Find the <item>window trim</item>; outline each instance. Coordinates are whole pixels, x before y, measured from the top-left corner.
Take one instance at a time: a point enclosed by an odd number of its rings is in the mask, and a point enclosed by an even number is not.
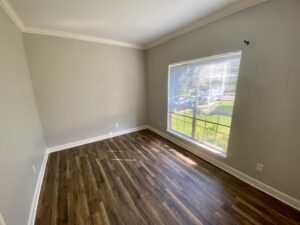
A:
[[[187,136],[169,128],[167,128],[167,132],[189,143],[199,148],[199,147],[204,150],[208,151],[219,156],[223,158],[227,158],[228,156],[227,152],[221,151],[215,148],[201,142],[195,140]]]
[[[170,71],[171,67],[183,65],[198,62],[209,60],[216,58],[217,58],[231,54],[236,54],[240,53],[241,55],[241,60],[242,62],[242,57],[243,53],[241,49],[238,51],[228,52],[226,53],[195,59],[174,63],[168,65],[168,86],[167,84],[168,91],[167,100],[168,104],[167,111],[167,132],[185,141],[210,152],[215,154],[224,158],[227,158],[229,148],[225,151],[220,150],[206,143],[201,142],[194,139],[172,129],[171,130],[170,123],[171,125],[170,118],[171,118],[169,114],[170,112],[170,105],[169,101],[170,93]],[[231,132],[230,132],[228,140],[228,144],[230,142],[231,136]],[[231,122],[230,129],[232,126],[232,120]],[[241,63],[240,61],[240,67],[241,69]],[[240,75],[239,73],[238,76]],[[239,70],[240,73],[240,69]]]

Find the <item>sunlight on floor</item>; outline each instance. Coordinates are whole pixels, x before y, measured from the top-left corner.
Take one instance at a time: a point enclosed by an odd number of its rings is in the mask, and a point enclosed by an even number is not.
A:
[[[135,159],[127,159],[115,158],[117,159],[113,159],[111,160],[118,161],[138,161]]]
[[[191,165],[197,165],[197,163],[189,158],[178,152],[174,151],[174,152],[178,158],[179,158],[187,163]]]

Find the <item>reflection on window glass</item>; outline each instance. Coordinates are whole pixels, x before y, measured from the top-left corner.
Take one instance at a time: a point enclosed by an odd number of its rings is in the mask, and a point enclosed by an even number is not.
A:
[[[187,62],[175,64],[169,67],[169,109],[168,113],[169,119],[168,129],[174,131],[187,137],[215,148],[226,153],[227,150],[230,131],[235,94],[241,57],[241,52],[237,52]]]

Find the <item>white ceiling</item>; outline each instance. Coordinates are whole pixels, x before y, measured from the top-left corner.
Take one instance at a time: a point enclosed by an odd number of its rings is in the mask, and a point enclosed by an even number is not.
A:
[[[116,41],[124,43],[129,43],[138,46],[152,46],[160,43],[165,39],[170,39],[178,33],[179,34],[189,31],[188,29],[179,30],[190,25],[190,30],[230,14],[261,2],[263,0],[47,0],[8,0],[10,4],[28,32],[38,33],[39,29],[41,33],[54,32],[59,33],[83,35],[89,37]]]

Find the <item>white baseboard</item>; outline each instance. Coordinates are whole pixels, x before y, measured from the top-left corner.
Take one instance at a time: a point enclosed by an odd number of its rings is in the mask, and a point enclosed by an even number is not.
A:
[[[53,147],[48,148],[48,153],[50,153],[67,149],[83,145],[99,141],[110,138],[138,131],[142,130],[147,129],[148,126],[144,125],[146,126],[142,126],[125,130],[115,132],[106,134],[91,138],[81,140],[65,144]]]
[[[54,147],[48,148],[46,152],[41,166],[39,175],[31,207],[28,225],[34,225],[39,198],[45,171],[48,158],[48,156],[50,153],[86,144],[122,135],[146,129],[148,129],[163,137],[172,142],[196,155],[212,164],[226,172],[244,181],[254,187],[268,194],[294,208],[300,211],[300,201],[288,195],[283,193],[276,189],[253,178],[225,164],[220,161],[201,152],[197,151],[192,147],[174,138],[169,135],[150,126],[146,125],[147,126],[143,126],[108,134],[102,135],[97,137],[91,138],[86,139]]]
[[[1,214],[0,215],[0,225],[6,225],[6,224]]]
[[[41,166],[35,190],[31,206],[30,213],[28,221],[28,225],[34,225],[35,221],[36,214],[39,198],[42,185],[45,171],[49,153],[46,151],[44,155],[44,158]]]
[[[147,129],[148,126],[141,126],[139,127],[133,128],[116,132],[95,137],[82,140],[65,144],[49,148],[47,150],[44,156],[44,158],[41,166],[39,175],[34,194],[32,203],[29,217],[28,221],[28,225],[34,225],[39,198],[43,180],[47,162],[49,154],[53,152],[59,151],[78,146],[98,141],[130,133],[142,130]]]
[[[225,164],[220,161],[201,152],[179,140],[174,138],[167,134],[150,126],[147,126],[148,129],[163,137],[172,142],[198,156],[208,162],[228,173],[247,183],[256,188],[277,199],[282,202],[300,211],[300,202],[299,200],[288,195],[262,182],[245,174],[245,173],[239,171]]]

